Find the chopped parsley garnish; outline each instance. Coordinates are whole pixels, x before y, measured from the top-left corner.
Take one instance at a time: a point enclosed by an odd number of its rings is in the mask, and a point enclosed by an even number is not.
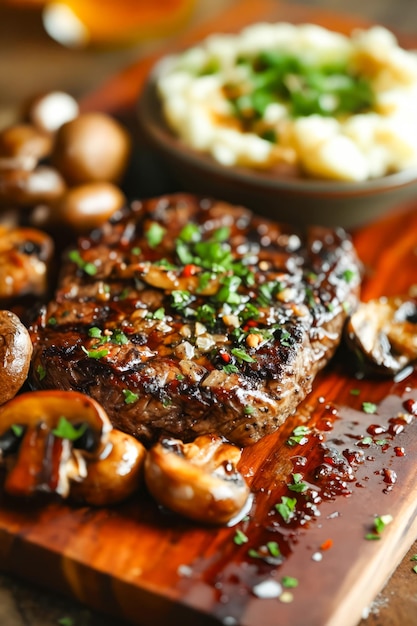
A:
[[[239,362],[247,362],[249,363],[254,362],[257,360],[252,357],[244,350],[240,348],[232,348],[231,353]]]
[[[55,326],[57,323],[57,321],[55,317],[50,317],[47,322],[48,325],[51,326]]]
[[[224,372],[228,374],[239,373],[239,370],[237,366],[229,363],[222,368]]]
[[[281,580],[282,586],[286,588],[296,588],[298,585],[298,579],[294,577],[288,576],[284,576]]]
[[[124,398],[125,405],[126,404],[132,404],[136,402],[139,398],[139,394],[135,393],[128,389],[123,389],[122,391]]]
[[[374,442],[373,441],[372,437],[368,436],[366,436],[362,438],[358,443],[362,445],[370,445]]]
[[[258,292],[257,300],[260,306],[269,306],[274,299],[277,293],[282,290],[281,282],[277,281],[269,281],[271,282],[266,282],[259,285]]]
[[[360,394],[360,389],[354,388],[350,390],[350,395],[355,396],[359,396]]]
[[[241,302],[241,298],[237,291],[242,281],[240,277],[235,275],[225,276],[222,281],[222,285],[215,296],[217,301],[230,304],[238,304]]]
[[[300,425],[294,429],[291,435],[287,440],[286,444],[292,446],[299,445],[304,445],[308,440],[307,436],[312,431],[308,427]]]
[[[68,255],[69,259],[77,265],[79,269],[83,270],[87,275],[94,276],[97,272],[97,266],[90,262],[86,262],[81,256],[79,250],[71,250]]]
[[[190,222],[183,227],[179,235],[178,239],[182,240],[183,242],[188,243],[196,242],[201,240],[201,231],[198,225],[194,223]]]
[[[152,248],[156,248],[161,242],[167,230],[157,222],[152,222],[149,227],[147,231],[145,232],[145,236],[149,246]]]
[[[390,515],[384,515],[375,517],[373,527],[375,532],[368,533],[365,535],[365,539],[370,540],[378,540],[381,538],[381,534],[384,530],[388,524],[389,524],[393,521],[393,517]]]
[[[153,319],[158,320],[163,320],[165,316],[165,309],[162,307],[160,307],[151,314]]]
[[[89,338],[90,337],[98,340],[96,347],[103,344],[110,342],[119,345],[123,345],[129,342],[127,337],[123,331],[119,329],[115,329],[104,336],[101,329],[97,327],[91,327],[88,331]],[[94,348],[92,351],[97,348]]]
[[[244,408],[244,414],[247,415],[252,415],[254,412],[254,407],[250,405],[246,405]]]
[[[114,329],[110,337],[110,341],[113,343],[120,345],[125,345],[129,341],[125,333],[119,329]]]
[[[377,411],[377,405],[371,402],[363,402],[362,404],[362,408],[365,413],[370,414],[375,414]]]
[[[65,416],[60,416],[57,427],[52,430],[52,434],[58,438],[67,439],[71,441],[75,441],[81,438],[89,426],[85,423],[83,423],[77,427],[72,424]]]
[[[197,308],[196,313],[196,319],[203,324],[209,328],[213,326],[216,320],[216,309],[206,302]]]
[[[248,538],[244,532],[239,529],[237,529],[233,539],[234,543],[239,546],[244,544],[248,542]]]
[[[39,364],[36,368],[36,371],[38,375],[39,381],[42,381],[46,376],[46,369],[43,365]]]
[[[230,228],[226,226],[222,226],[214,231],[211,239],[217,242],[222,242],[227,241],[230,237]]]
[[[95,359],[99,359],[103,357],[108,355],[109,351],[107,348],[99,349],[93,349],[89,350],[87,349],[83,346],[81,346],[81,348],[89,358]]]
[[[193,296],[189,291],[185,290],[173,290],[171,293],[171,304],[173,308],[181,310],[186,308],[193,300]]]
[[[346,269],[343,273],[342,276],[344,280],[348,283],[350,283],[356,275],[356,273],[355,271],[350,269]]]
[[[297,502],[296,498],[291,498],[286,496],[282,496],[280,503],[275,504],[275,508],[281,516],[286,523],[287,523],[291,520],[295,513],[295,509]]]
[[[302,478],[303,478],[301,473],[294,473],[296,474],[292,474],[293,481],[294,482],[287,485],[288,489],[294,492],[301,493],[305,493],[303,492],[307,491],[308,487],[307,483],[303,482]]]
[[[263,118],[268,105],[278,102],[288,105],[290,115],[294,117],[314,115],[333,116],[368,111],[374,103],[374,94],[369,81],[350,72],[346,63],[317,64],[294,54],[273,50],[265,50],[252,57],[241,57],[240,64],[246,66],[249,77],[242,84],[235,82],[225,88],[226,95],[234,109],[236,116],[245,120],[246,125]]]
[[[280,341],[281,345],[288,347],[292,346],[288,340],[290,339],[290,333],[287,331],[282,331],[280,338]]]
[[[13,433],[16,437],[21,437],[24,431],[24,427],[22,425],[18,424],[12,424],[11,427],[11,429]]]
[[[253,558],[259,559],[263,559],[267,561],[269,560],[269,557],[273,557],[275,559],[282,557],[278,543],[274,541],[269,541],[266,545],[262,545],[258,550],[252,549],[248,550],[248,555]]]

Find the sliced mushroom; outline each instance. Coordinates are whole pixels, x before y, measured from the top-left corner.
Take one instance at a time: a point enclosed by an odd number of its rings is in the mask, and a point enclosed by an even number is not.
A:
[[[36,229],[28,228],[5,228],[0,228],[0,300],[7,300],[29,294],[39,296],[44,294],[48,288],[47,277],[48,266],[52,257],[54,248],[52,239],[45,233]]]
[[[131,436],[113,428],[109,436],[109,443],[99,458],[89,460],[87,464],[87,474],[83,481],[72,483],[70,496],[77,501],[85,502],[90,505],[97,506],[110,505],[124,500],[137,490],[143,479],[143,470],[146,453],[144,446]]]
[[[33,348],[29,333],[16,314],[10,311],[2,310],[0,312],[0,405],[13,398],[20,389],[26,380],[29,369],[31,358]]]
[[[54,494],[64,498],[70,496],[77,501],[96,506],[109,505],[126,499],[137,489],[141,482],[146,449],[132,437],[113,428],[104,409],[90,397],[74,391],[47,390],[21,394],[0,408],[0,455],[8,471],[4,485],[5,491],[11,495],[28,497],[39,493]]]
[[[186,444],[175,438],[165,438],[151,448],[145,461],[145,482],[150,492],[159,503],[179,514],[201,522],[213,524],[226,524],[241,512],[249,497],[249,487],[236,467],[241,455],[241,449],[226,442],[218,435],[205,435],[196,438],[194,442]]]
[[[374,372],[393,376],[417,359],[417,299],[407,296],[396,296],[394,297],[384,297],[360,304],[356,311],[351,316],[346,327],[346,335],[348,344],[360,358],[364,366]]]
[[[10,445],[2,445],[3,440],[8,441],[12,432],[21,441],[5,479],[5,491],[11,495],[29,496],[39,492],[55,493],[63,497],[68,496],[71,480],[83,480],[87,473],[86,464],[88,458],[98,458],[105,448],[112,426],[103,408],[91,398],[75,391],[48,390],[20,394],[0,408],[0,447],[3,451],[3,456],[7,456],[10,450]],[[63,419],[67,433],[62,427]]]

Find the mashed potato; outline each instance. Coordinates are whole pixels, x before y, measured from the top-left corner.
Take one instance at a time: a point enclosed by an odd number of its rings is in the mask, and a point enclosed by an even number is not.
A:
[[[224,166],[238,165],[266,169],[282,163],[293,165],[309,177],[353,181],[360,181],[417,166],[417,54],[401,49],[393,34],[381,27],[355,31],[350,37],[310,24],[301,25],[260,23],[250,26],[237,35],[215,34],[182,54],[165,59],[159,69],[157,85],[167,123],[191,148],[210,154]]]

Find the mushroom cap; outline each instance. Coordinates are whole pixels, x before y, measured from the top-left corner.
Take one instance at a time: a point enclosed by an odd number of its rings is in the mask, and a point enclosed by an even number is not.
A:
[[[236,466],[241,454],[240,449],[226,442],[218,435],[204,435],[196,438],[194,442],[187,444],[173,438],[163,440],[152,447],[149,451],[145,461],[145,482],[152,496],[164,506],[179,514],[200,522],[212,524],[226,524],[238,515],[245,505],[250,493],[249,488]]]
[[[17,316],[13,312],[6,310],[0,310],[0,362],[1,366],[0,373],[0,404],[4,403],[13,398],[25,382],[29,370],[31,357],[33,348],[29,333],[26,328]]]
[[[19,395],[0,407],[0,436],[16,424],[32,427],[40,423],[44,424],[51,430],[58,426],[59,420],[63,417],[72,424],[79,424],[86,423],[93,433],[95,445],[93,450],[95,454],[103,448],[108,439],[112,426],[107,414],[101,405],[91,398],[79,392],[58,390],[53,389],[29,392]]]
[[[345,333],[348,345],[356,354],[363,367],[373,373],[391,375],[398,373],[408,365],[417,359],[417,299],[406,295],[383,297],[360,304],[347,323]]]
[[[81,481],[72,483],[70,496],[77,501],[81,501],[93,506],[107,506],[125,500],[137,490],[143,479],[143,467],[147,451],[143,445],[131,436],[118,430],[114,429],[110,432],[109,443],[102,455],[96,459],[89,460],[87,464],[87,474]]]

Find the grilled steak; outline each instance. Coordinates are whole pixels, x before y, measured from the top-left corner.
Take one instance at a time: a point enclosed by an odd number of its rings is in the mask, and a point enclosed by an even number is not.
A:
[[[304,232],[254,216],[249,210],[218,201],[186,195],[175,195],[134,203],[120,216],[78,241],[78,247],[65,255],[62,276],[54,300],[44,309],[30,329],[34,350],[31,381],[35,388],[74,389],[91,395],[105,407],[114,425],[149,444],[165,433],[187,440],[203,433],[216,432],[239,445],[246,445],[277,429],[310,391],[314,377],[336,350],[348,310],[356,305],[359,282],[359,265],[352,245],[344,231],[312,226]]]

